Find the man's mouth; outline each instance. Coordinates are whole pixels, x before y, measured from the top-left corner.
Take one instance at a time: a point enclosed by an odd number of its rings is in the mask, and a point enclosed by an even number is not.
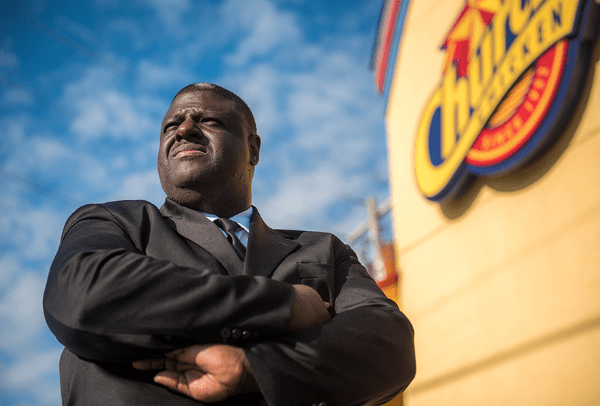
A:
[[[173,157],[181,157],[197,155],[205,154],[207,149],[203,146],[197,145],[184,145],[179,147],[178,147],[174,150]]]

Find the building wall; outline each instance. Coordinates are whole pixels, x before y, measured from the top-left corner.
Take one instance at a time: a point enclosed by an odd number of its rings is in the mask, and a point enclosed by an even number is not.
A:
[[[525,169],[498,179],[480,180],[460,198],[440,205],[423,198],[416,184],[413,157],[417,127],[424,109],[441,77],[444,55],[440,49],[443,39],[465,3],[461,0],[411,0],[386,113],[397,267],[400,272],[401,307],[414,324],[417,356],[417,376],[405,394],[405,404],[409,406],[462,405],[600,405],[600,69],[596,54],[583,99],[560,141],[542,158]]]

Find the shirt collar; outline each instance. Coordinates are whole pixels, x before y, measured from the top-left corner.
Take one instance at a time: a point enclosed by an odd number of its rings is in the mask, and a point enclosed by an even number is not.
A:
[[[245,231],[249,233],[249,229],[251,216],[253,212],[253,206],[252,206],[246,210],[231,217],[229,219],[238,223]],[[201,212],[200,213],[213,222],[220,217],[213,214]]]

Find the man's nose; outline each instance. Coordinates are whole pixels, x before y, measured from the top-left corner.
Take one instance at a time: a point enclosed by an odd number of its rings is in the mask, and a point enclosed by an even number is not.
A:
[[[203,134],[199,127],[194,120],[190,117],[188,117],[179,125],[176,131],[176,137],[179,138],[191,138],[189,137],[199,138],[203,137]]]

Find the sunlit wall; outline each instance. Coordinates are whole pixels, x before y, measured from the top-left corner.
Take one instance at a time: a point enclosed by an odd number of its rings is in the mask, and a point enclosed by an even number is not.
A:
[[[600,146],[600,73],[597,47],[591,61],[592,68],[582,89],[580,99],[558,141],[535,162],[509,175],[478,180],[459,197],[440,204],[424,197],[416,181],[414,152],[418,126],[434,90],[440,83],[446,55],[440,48],[465,4],[465,0],[412,0],[410,4],[398,53],[386,112],[396,253],[402,308],[411,320],[416,332],[417,376],[405,394],[405,404],[410,406],[515,405],[600,405]]]

